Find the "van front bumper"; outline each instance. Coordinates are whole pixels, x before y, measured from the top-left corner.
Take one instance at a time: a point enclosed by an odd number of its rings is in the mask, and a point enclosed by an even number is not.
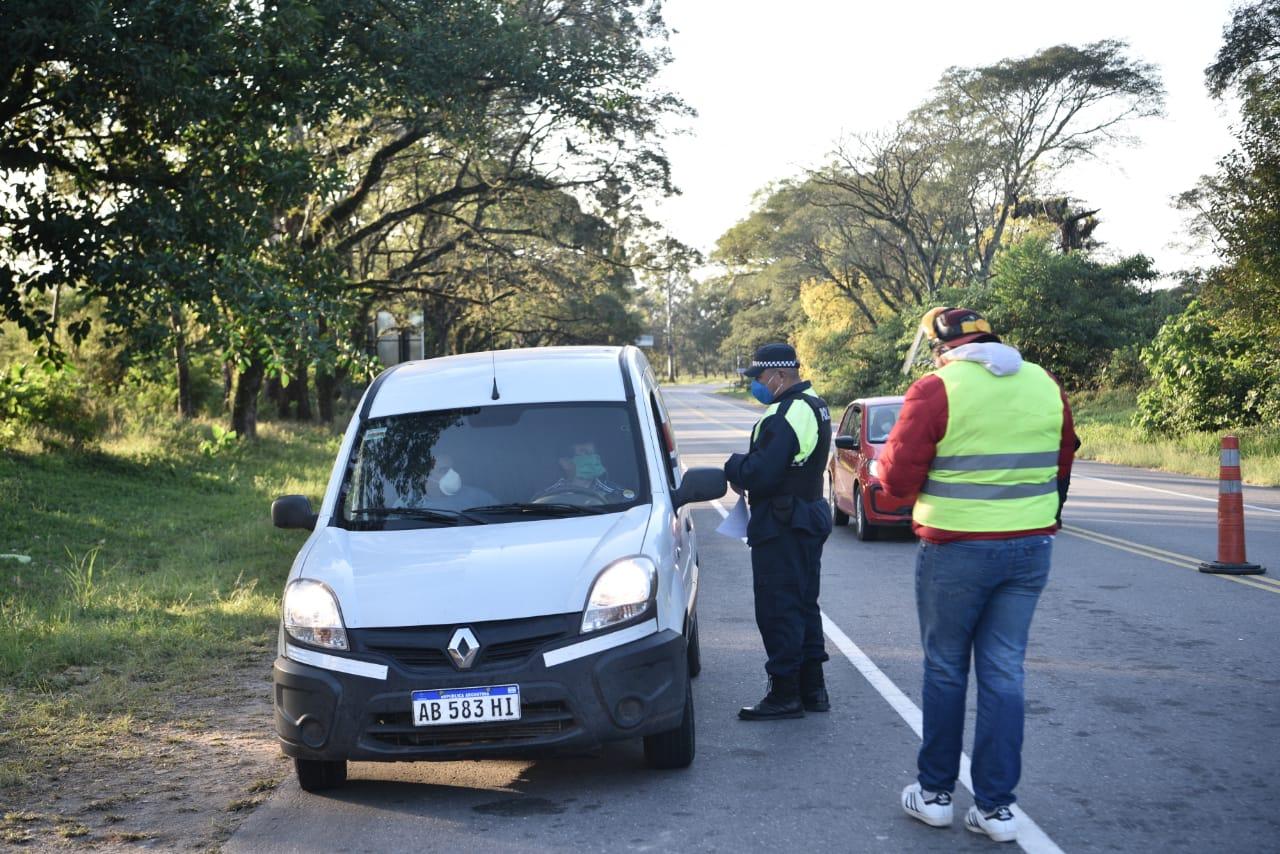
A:
[[[515,666],[471,671],[435,668],[429,672],[407,668],[393,658],[340,658],[339,662],[386,664],[385,680],[278,657],[273,667],[275,726],[284,754],[301,759],[379,761],[432,760],[592,751],[606,742],[672,730],[680,724],[686,695],[687,655],[685,636],[666,629],[617,646],[549,666],[540,651]],[[415,726],[412,717],[412,690],[519,684],[522,710],[521,720],[473,724]]]

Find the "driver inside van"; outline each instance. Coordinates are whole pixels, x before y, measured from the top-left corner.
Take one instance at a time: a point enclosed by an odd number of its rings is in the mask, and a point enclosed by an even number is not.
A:
[[[600,499],[600,503],[616,503],[634,498],[634,492],[607,479],[607,471],[593,441],[586,440],[567,443],[560,450],[558,462],[564,476],[554,483],[534,496],[533,501],[546,501],[558,495],[567,497],[576,494],[585,497],[584,493],[590,493]]]

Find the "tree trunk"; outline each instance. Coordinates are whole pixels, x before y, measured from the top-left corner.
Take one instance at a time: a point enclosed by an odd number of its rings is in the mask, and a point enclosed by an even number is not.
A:
[[[259,361],[254,360],[240,374],[235,388],[232,412],[232,429],[241,439],[256,439],[258,395],[263,383],[265,366]]]
[[[228,360],[224,360],[222,368],[223,382],[223,412],[229,411],[231,405],[233,389],[233,380],[232,363]]]
[[[323,424],[331,424],[334,418],[334,406],[340,379],[337,373],[318,367],[315,380],[317,404],[319,419]]]
[[[284,387],[279,376],[267,376],[263,382],[265,397],[275,405],[278,418],[284,421],[290,417],[290,399],[288,391]]]
[[[310,402],[310,395],[308,371],[308,365],[304,359],[299,358],[295,365],[295,376],[287,390],[290,399],[295,405],[294,413],[297,420],[307,422],[312,420],[312,410]]]
[[[171,324],[174,337],[174,354],[178,397],[177,402],[177,413],[181,418],[188,419],[193,417],[195,412],[191,386],[189,354],[187,350],[181,312],[180,308],[175,305],[171,307]]]

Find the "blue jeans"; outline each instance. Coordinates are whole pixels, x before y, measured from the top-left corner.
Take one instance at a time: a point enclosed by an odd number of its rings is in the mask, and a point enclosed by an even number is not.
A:
[[[923,741],[918,757],[918,781],[926,791],[954,791],[962,750],[967,683],[971,654],[977,678],[977,717],[971,768],[975,802],[985,811],[1013,803],[1020,775],[1024,720],[1024,661],[1030,624],[1040,594],[1047,582],[1053,538],[1040,535],[1000,540],[970,540],[939,545],[921,542],[916,562],[916,595],[924,657],[923,706]]]

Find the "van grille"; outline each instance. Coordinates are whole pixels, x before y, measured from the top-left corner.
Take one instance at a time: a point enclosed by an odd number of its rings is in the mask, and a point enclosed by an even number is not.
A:
[[[471,628],[481,648],[469,672],[518,667],[543,648],[558,641],[570,639],[578,633],[580,613],[517,620],[430,626],[349,630],[354,652],[374,653],[390,657],[403,669],[420,672],[444,670],[458,672],[447,652],[447,647],[455,631],[463,626]]]

